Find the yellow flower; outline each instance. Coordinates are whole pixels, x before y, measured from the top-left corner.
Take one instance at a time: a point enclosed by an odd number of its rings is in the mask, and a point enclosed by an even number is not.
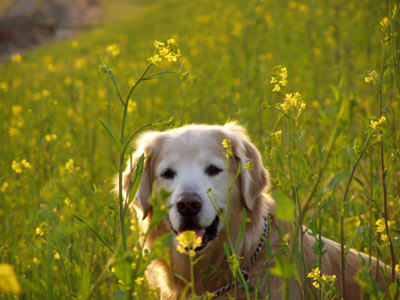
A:
[[[154,65],[158,65],[158,61],[159,62],[162,60],[160,56],[156,54],[156,55],[153,56],[149,58],[148,59],[149,62]]]
[[[117,44],[113,44],[108,46],[107,45],[106,51],[111,54],[112,57],[114,57],[120,54],[120,50]]]
[[[7,92],[8,90],[8,84],[5,82],[0,82],[0,90],[4,90],[2,91]]]
[[[170,62],[176,62],[179,56],[181,56],[179,47],[178,46],[175,40],[171,38],[172,39],[168,39],[166,43],[158,41],[154,41],[154,46],[156,50],[156,53],[151,57],[147,60],[152,64],[157,65],[162,59],[163,58],[167,59]]]
[[[41,227],[37,227],[35,233],[36,231],[36,235],[43,236],[44,234],[44,232],[42,228]]]
[[[10,137],[16,136],[19,135],[20,132],[17,128],[11,127],[9,128],[9,132],[8,132]]]
[[[375,130],[379,127],[383,125],[386,121],[386,120],[385,116],[381,116],[381,118],[380,119],[376,121],[372,121],[371,119],[370,123],[370,127]]]
[[[14,116],[16,116],[20,114],[23,108],[21,105],[16,105],[12,106],[12,112]]]
[[[280,108],[287,113],[291,108],[293,108],[297,109],[298,114],[302,112],[301,111],[305,109],[306,105],[304,101],[303,103],[300,93],[297,92],[293,93],[285,94],[285,98],[283,103],[279,104]]]
[[[31,169],[31,164],[25,159],[24,158],[21,162],[21,163],[25,168],[30,169]]]
[[[51,96],[51,92],[45,89],[42,90],[42,94],[44,97],[48,97]]]
[[[78,42],[74,40],[74,41],[71,42],[71,46],[74,48],[78,48],[79,46]]]
[[[45,135],[45,138],[46,142],[52,142],[50,141],[55,140],[57,139],[57,135],[55,134],[49,134]]]
[[[384,28],[385,28],[389,27],[390,23],[390,21],[388,17],[384,17],[380,22],[380,25]]]
[[[0,263],[0,291],[5,293],[9,293],[18,294],[20,291],[20,287],[15,274],[12,266],[8,264],[4,263]]]
[[[56,260],[60,260],[60,258],[61,258],[59,253],[57,251],[54,256],[54,257]]]
[[[141,286],[144,280],[144,277],[142,276],[140,276],[135,279],[135,283],[140,286],[140,284]]]
[[[252,170],[254,169],[254,165],[253,162],[249,161],[245,164],[244,164],[243,168],[246,170]]]
[[[18,162],[14,160],[12,163],[12,168],[17,174],[22,173],[22,168],[21,163]]]
[[[67,77],[64,79],[64,83],[67,85],[69,85],[73,82],[72,81],[71,77]]]
[[[272,91],[274,92],[278,92],[281,91],[281,88],[279,84],[275,84],[275,85]]]
[[[15,53],[17,54],[13,54],[11,57],[11,59],[13,62],[20,63],[22,61],[22,57],[19,53]]]
[[[8,182],[4,182],[1,187],[0,189],[2,193],[5,193],[7,190],[9,186]]]
[[[178,243],[177,247],[177,251],[181,253],[186,253],[185,249],[189,249],[188,253],[191,257],[195,256],[195,251],[193,250],[201,246],[202,242],[202,238],[200,237],[196,237],[196,235],[194,231],[184,231],[177,236],[176,239]]]
[[[318,282],[317,281],[313,281],[313,286],[317,288],[318,290],[320,287],[320,286]]]
[[[38,264],[40,263],[40,260],[36,257],[33,258],[33,263]]]
[[[221,144],[224,149],[226,149],[225,155],[227,156],[231,156],[233,155],[232,150],[232,145],[231,140],[225,139],[224,139]]]
[[[395,271],[398,273],[400,273],[400,266],[398,263],[395,267]]]
[[[71,173],[73,172],[75,168],[74,165],[74,161],[73,159],[69,159],[67,163],[65,165],[65,170]]]
[[[84,59],[83,58],[79,58],[75,60],[75,68],[77,69],[81,69],[85,64],[86,63]]]
[[[277,92],[281,91],[281,87],[285,87],[287,84],[287,75],[288,77],[287,68],[285,67],[279,66],[275,66],[272,71],[273,73],[273,77],[272,75],[270,83],[274,84],[273,92]]]
[[[367,75],[364,79],[365,82],[368,83],[373,83],[373,84],[375,87],[380,80],[379,74],[374,70],[371,71],[369,71]]]

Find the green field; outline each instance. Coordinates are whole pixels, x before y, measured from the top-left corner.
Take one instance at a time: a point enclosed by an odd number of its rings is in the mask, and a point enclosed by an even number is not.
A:
[[[297,214],[305,214],[304,224],[316,232],[375,256],[400,272],[400,102],[399,53],[400,5],[394,1],[319,0],[301,1],[255,0],[151,1],[134,0],[103,4],[109,13],[104,24],[92,28],[70,40],[46,45],[2,63],[0,71],[0,299],[157,299],[157,291],[152,291],[142,279],[145,263],[139,258],[140,246],[136,227],[126,218],[128,252],[122,251],[118,197],[111,192],[119,166],[118,151],[100,120],[107,122],[119,135],[123,109],[110,76],[99,73],[99,53],[114,76],[124,98],[148,65],[148,58],[154,55],[154,41],[174,38],[182,52],[176,63],[165,61],[151,67],[151,73],[178,69],[180,74],[166,74],[157,79],[141,82],[135,90],[127,107],[126,136],[146,124],[172,115],[175,124],[156,126],[160,130],[189,123],[221,124],[234,119],[245,127],[262,154],[272,179],[274,192],[280,191],[296,203]],[[357,277],[365,291],[365,299],[394,299],[400,295],[400,286],[388,279],[386,290],[380,290],[373,285],[366,266]],[[284,67],[288,70],[287,84],[280,84],[281,92],[273,91],[275,84],[271,77],[279,77]],[[303,100],[285,102],[285,94],[299,92]],[[117,262],[105,243],[117,252]],[[83,219],[93,230],[73,216]],[[333,293],[324,299],[335,299]],[[129,269],[134,263],[141,267]],[[307,209],[299,210],[306,202]],[[12,265],[15,275],[8,269]],[[100,241],[93,231],[105,241]]]

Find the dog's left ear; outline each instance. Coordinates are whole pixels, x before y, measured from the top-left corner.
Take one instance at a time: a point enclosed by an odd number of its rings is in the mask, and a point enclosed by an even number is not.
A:
[[[153,132],[149,131],[142,134],[136,141],[137,149],[130,160],[126,169],[123,174],[123,184],[122,184],[124,199],[126,198],[130,190],[137,162],[139,161],[140,156],[144,155],[146,158],[144,162],[143,171],[141,182],[136,194],[134,197],[133,205],[139,208],[142,219],[145,219],[151,210],[150,199],[152,191],[153,179],[153,164],[158,153],[161,134],[160,132]],[[118,181],[116,180],[116,190]]]
[[[242,198],[246,207],[250,210],[252,210],[256,201],[256,198],[268,188],[269,182],[269,176],[267,170],[264,168],[260,154],[256,147],[251,143],[243,127],[235,123],[230,123],[224,126],[229,128],[233,134],[232,137],[232,147],[234,158],[240,163],[242,170],[239,176],[239,182]],[[251,161],[252,168],[247,169],[243,169],[245,165]]]

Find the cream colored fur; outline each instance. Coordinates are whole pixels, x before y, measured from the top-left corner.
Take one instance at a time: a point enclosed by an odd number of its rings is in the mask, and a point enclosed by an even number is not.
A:
[[[256,249],[264,228],[264,219],[267,213],[273,217],[269,235],[269,242],[273,251],[278,251],[281,245],[278,235],[277,226],[285,233],[289,225],[274,218],[274,201],[267,193],[269,185],[268,173],[263,166],[259,152],[250,141],[244,129],[235,123],[229,123],[223,126],[213,125],[190,125],[164,132],[146,132],[137,139],[137,150],[133,157],[138,157],[143,153],[151,155],[146,161],[141,185],[135,199],[134,208],[142,218],[142,230],[147,230],[152,213],[152,209],[149,203],[153,183],[157,181],[158,186],[165,186],[172,194],[168,201],[172,207],[167,216],[151,234],[145,247],[151,248],[153,240],[159,236],[178,229],[180,220],[176,207],[177,196],[184,191],[191,191],[200,194],[203,203],[201,213],[201,226],[207,227],[217,215],[206,192],[210,187],[215,195],[218,206],[225,213],[226,204],[227,176],[226,171],[217,176],[209,177],[204,174],[204,168],[211,163],[223,167],[224,159],[221,143],[224,139],[232,140],[233,159],[231,159],[229,176],[232,181],[238,167],[250,161],[254,164],[254,170],[244,170],[230,194],[231,207],[230,230],[234,242],[239,236],[242,209],[246,208],[247,216],[252,221],[246,225],[244,238],[240,245],[237,254],[243,258],[243,267]],[[223,245],[227,239],[225,230],[220,222],[218,229],[218,236],[213,240],[198,254],[203,256],[202,260],[194,266],[195,288],[198,295],[215,290],[233,280],[225,259]],[[172,243],[169,250],[172,268],[172,273],[163,260],[154,261],[149,267],[146,274],[149,282],[160,290],[162,299],[176,299],[180,294],[185,284],[173,274],[178,274],[189,280],[189,272],[188,257],[176,251],[176,243]],[[360,257],[368,261],[367,255],[350,250],[346,260],[346,283],[347,299],[360,299],[360,289],[353,279],[360,265]],[[322,272],[331,275],[335,274],[340,283],[340,246],[331,240],[323,238],[326,252],[322,260]],[[258,280],[264,277],[267,271],[273,267],[273,261],[266,262],[266,247],[264,247],[249,271],[252,286],[256,286]],[[282,299],[282,278],[272,276],[262,285],[260,293],[269,299]],[[309,270],[317,258],[311,250],[316,239],[305,233],[304,238],[305,257]],[[302,299],[304,293],[297,281],[291,281],[290,286],[290,299]],[[225,271],[207,281],[202,272],[210,265]],[[172,180],[166,180],[159,176],[166,167],[174,168],[178,175]],[[128,189],[131,170],[128,166],[124,174],[124,191]],[[309,288],[316,297],[317,290],[309,283]],[[239,290],[238,299],[245,299],[244,295]],[[228,299],[227,292],[217,299]],[[378,281],[383,284],[381,276]],[[377,264],[374,257],[373,264]],[[228,292],[233,294],[233,289]]]

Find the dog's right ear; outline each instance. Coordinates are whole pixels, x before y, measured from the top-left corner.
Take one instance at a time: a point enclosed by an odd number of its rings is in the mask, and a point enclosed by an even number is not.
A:
[[[140,185],[134,198],[133,205],[137,207],[142,216],[142,219],[145,219],[151,210],[150,199],[152,193],[153,177],[153,165],[160,148],[161,138],[162,133],[150,131],[142,134],[139,137],[136,141],[136,151],[128,160],[128,165],[123,174],[122,179],[122,187],[124,200],[129,193],[132,186],[135,171],[140,157],[144,154],[145,158],[143,169],[143,172]],[[115,190],[118,191],[118,179],[117,177]]]

